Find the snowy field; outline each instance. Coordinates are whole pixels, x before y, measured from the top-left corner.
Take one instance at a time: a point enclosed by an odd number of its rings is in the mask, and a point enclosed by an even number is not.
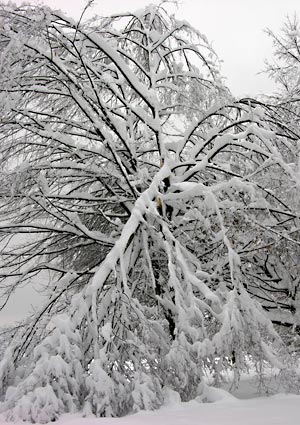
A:
[[[300,396],[290,395],[277,395],[267,398],[258,398],[247,400],[242,400],[234,399],[202,404],[195,401],[187,403],[176,404],[169,407],[165,407],[156,412],[142,412],[135,415],[129,416],[119,419],[84,419],[67,416],[59,421],[58,424],[65,425],[154,425],[300,425]]]
[[[279,394],[269,397],[252,398],[247,400],[243,399],[228,398],[212,403],[205,403],[201,404],[196,401],[174,404],[153,412],[142,412],[129,416],[121,418],[83,418],[72,415],[66,415],[56,422],[59,425],[300,425],[300,396],[294,395],[289,395]],[[0,425],[8,424],[2,419]],[[25,424],[21,421],[16,424]]]
[[[201,403],[195,400],[185,403],[170,401],[169,405],[155,411],[142,412],[121,418],[83,418],[78,415],[64,415],[55,423],[58,425],[300,425],[300,396],[292,394],[278,394],[267,397],[256,397],[246,399],[241,398],[237,398],[222,390],[211,388],[208,391],[208,399],[213,401],[206,403]],[[8,424],[4,419],[0,417],[0,425]],[[246,396],[245,389],[240,394],[241,397]],[[21,421],[14,424],[23,424],[26,422]],[[253,394],[248,393],[248,396],[252,397]]]

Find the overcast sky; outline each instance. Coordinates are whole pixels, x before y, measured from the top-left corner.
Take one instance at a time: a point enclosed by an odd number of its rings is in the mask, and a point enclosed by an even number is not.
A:
[[[271,40],[264,32],[264,28],[269,28],[278,33],[287,15],[291,16],[296,12],[300,17],[300,0],[180,0],[176,14],[179,19],[185,19],[203,33],[213,45],[219,57],[223,60],[222,69],[224,75],[227,79],[227,84],[235,95],[242,96],[246,94],[253,95],[261,93],[269,93],[273,91],[275,86],[265,75],[259,74],[264,68],[264,62],[266,58],[271,58],[273,49]],[[137,10],[150,3],[158,3],[157,0],[95,0],[90,13],[96,13],[104,15],[126,10]],[[78,19],[85,4],[85,0],[44,0],[44,3],[52,7],[60,9]]]
[[[264,60],[272,57],[272,43],[263,30],[269,28],[278,33],[287,15],[292,16],[295,12],[300,17],[300,0],[181,0],[176,13],[178,19],[185,19],[207,36],[219,56],[223,61],[222,68],[223,74],[227,79],[227,84],[236,96],[253,95],[263,93],[270,94],[275,88],[274,84],[264,75],[258,73],[264,69]],[[37,303],[37,297],[28,288],[24,288],[14,299],[10,301],[6,310],[0,313],[0,325],[13,319],[22,318],[29,308]],[[124,10],[137,10],[152,1],[150,0],[97,0],[88,15],[97,14],[106,15]],[[79,17],[85,4],[84,0],[44,0],[44,3],[54,8],[58,9],[75,18]],[[15,0],[18,5],[24,1]],[[158,2],[156,0],[152,0],[153,4]]]

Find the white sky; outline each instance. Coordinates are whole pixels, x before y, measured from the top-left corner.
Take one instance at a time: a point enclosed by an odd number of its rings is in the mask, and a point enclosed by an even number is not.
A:
[[[234,94],[238,96],[253,95],[261,93],[270,94],[276,87],[265,75],[257,74],[264,69],[264,60],[272,57],[272,42],[263,31],[267,27],[278,33],[287,15],[291,16],[296,12],[300,18],[300,0],[181,0],[176,13],[178,19],[185,19],[204,34],[212,44],[223,63],[222,68],[223,74],[227,79],[227,84]],[[20,319],[36,302],[37,298],[29,288],[24,288],[21,295],[15,297],[10,301],[6,310],[0,313],[0,324],[9,321],[14,317]],[[89,15],[94,13],[105,15],[126,10],[137,10],[148,4],[151,0],[95,0],[95,4]],[[68,15],[78,18],[85,4],[85,0],[44,0],[44,3],[54,8],[63,10]],[[20,0],[14,0],[18,5],[24,2]],[[153,4],[159,0],[152,0]]]
[[[234,94],[238,96],[272,92],[275,88],[274,84],[264,75],[258,73],[264,69],[264,62],[266,58],[271,58],[273,50],[271,40],[264,32],[264,28],[269,28],[278,33],[287,15],[291,16],[296,12],[300,17],[300,0],[180,0],[176,16],[180,19],[185,19],[203,33],[213,45],[219,57],[223,60],[222,69],[224,75],[227,79],[227,84]],[[137,10],[150,3],[158,3],[158,0],[96,0],[91,12],[104,15],[126,10]],[[85,0],[43,0],[45,4],[62,10],[74,17],[79,17],[85,3]]]

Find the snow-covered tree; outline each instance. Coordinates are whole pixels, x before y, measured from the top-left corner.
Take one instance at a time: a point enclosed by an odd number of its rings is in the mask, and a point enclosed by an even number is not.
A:
[[[272,39],[274,47],[274,60],[268,63],[267,70],[269,74],[279,85],[281,89],[288,93],[296,95],[299,97],[300,79],[299,75],[300,65],[300,31],[298,19],[296,15],[292,18],[288,16],[280,34],[276,34],[268,28],[267,33]]]
[[[294,164],[295,171],[299,174],[299,145],[300,133],[299,128],[300,106],[300,29],[297,16],[286,18],[286,20],[280,34],[275,34],[272,30],[267,30],[268,35],[272,38],[274,49],[274,59],[267,64],[267,71],[270,77],[274,79],[277,84],[278,90],[277,94],[272,96],[269,100],[276,106],[274,109],[274,117],[280,124],[281,129],[284,131],[288,130],[290,134],[290,143],[280,148],[285,150],[289,162]],[[300,328],[298,308],[299,298],[299,288],[300,290],[298,267],[300,256],[299,247],[293,243],[288,243],[281,252],[281,257],[286,265],[287,272],[285,282],[285,292],[282,292],[281,300],[284,314],[280,320],[275,323],[281,327],[281,333],[288,344],[290,349],[298,355],[299,351],[300,337]],[[294,210],[299,210],[299,203],[298,186],[291,186],[288,192],[291,205],[293,205]],[[293,234],[293,239],[297,238],[297,228],[295,227]]]
[[[4,302],[20,285],[29,284],[47,269],[51,277],[43,289],[48,299],[38,312],[27,320],[10,345],[0,366],[2,406],[8,417],[43,422],[54,420],[62,413],[76,410],[101,416],[119,416],[135,410],[157,408],[163,401],[163,393],[170,388],[178,392],[184,401],[199,394],[204,368],[210,368],[217,377],[226,367],[233,367],[237,376],[247,365],[247,357],[258,363],[265,361],[281,366],[273,351],[281,343],[271,321],[282,320],[281,297],[297,311],[297,301],[286,289],[287,263],[284,251],[298,245],[299,217],[288,194],[291,184],[298,190],[299,176],[288,154],[293,134],[280,125],[272,106],[249,99],[235,101],[225,87],[219,74],[217,57],[204,36],[185,22],[178,21],[161,6],[150,6],[143,10],[79,24],[55,11],[41,7],[2,5],[0,11],[1,187],[1,282]]]

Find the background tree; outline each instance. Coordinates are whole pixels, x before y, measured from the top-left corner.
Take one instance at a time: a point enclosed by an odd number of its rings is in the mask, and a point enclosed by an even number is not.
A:
[[[281,366],[272,352],[281,342],[271,322],[281,320],[282,306],[279,301],[281,295],[296,308],[296,301],[282,284],[288,265],[282,253],[282,246],[298,246],[298,215],[287,193],[287,187],[298,182],[298,175],[281,145],[289,145],[293,137],[277,118],[272,106],[248,99],[237,102],[230,95],[219,75],[217,58],[204,37],[187,23],[178,21],[161,6],[150,6],[143,11],[78,24],[58,12],[39,7],[2,5],[0,38],[1,54],[1,141],[2,175],[1,204],[2,282],[4,303],[19,285],[30,284],[31,278],[48,269],[51,277],[45,289],[48,298],[43,307],[24,324],[10,345],[0,366],[2,406],[9,418],[46,422],[65,412],[81,410],[101,416],[118,416],[138,409],[158,407],[162,403],[164,390],[169,387],[179,392],[182,399],[187,400],[198,394],[204,370],[209,367],[218,378],[222,370],[231,366],[237,379],[247,364],[247,357],[258,363],[265,361]]]
[[[274,58],[273,62],[268,63],[267,72],[268,70],[270,76],[278,83],[281,90],[299,97],[299,86],[300,82],[299,78],[300,50],[300,43],[299,24],[297,16],[295,14],[293,18],[289,17],[287,18],[279,35],[275,34],[272,30],[268,29],[266,32],[272,39],[274,46]]]
[[[290,136],[290,143],[281,147],[285,152],[286,157],[289,162],[294,164],[295,171],[299,173],[299,122],[300,112],[299,105],[300,82],[299,78],[300,52],[300,39],[299,24],[297,16],[287,18],[280,34],[276,34],[270,30],[267,30],[267,34],[271,37],[274,45],[274,57],[273,61],[267,64],[267,71],[270,77],[273,78],[278,85],[278,93],[268,100],[275,105],[274,112],[282,130],[288,129]],[[285,294],[291,295],[292,301],[289,302],[287,297],[282,296],[280,302],[283,302],[282,320],[276,323],[281,327],[280,332],[288,343],[291,350],[298,354],[299,346],[299,318],[298,313],[299,287],[298,275],[299,251],[297,246],[289,244],[281,253],[281,257],[285,258],[286,268],[286,276],[285,283],[287,284]],[[290,201],[293,205],[295,210],[299,210],[299,205],[298,186],[289,187],[288,194]],[[297,227],[295,230],[293,238],[297,238]]]

